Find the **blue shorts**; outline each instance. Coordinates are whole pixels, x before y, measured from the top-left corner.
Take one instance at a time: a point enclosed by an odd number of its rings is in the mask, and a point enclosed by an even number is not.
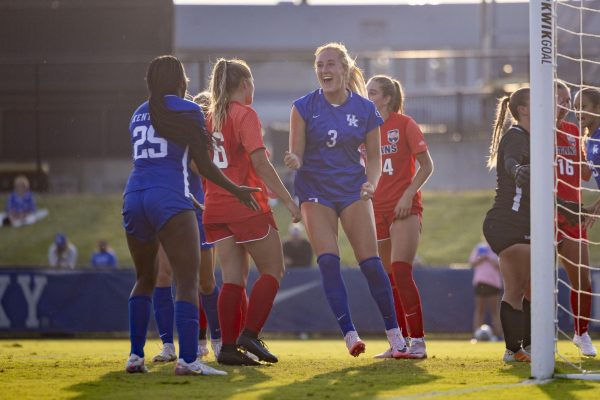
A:
[[[168,220],[181,212],[194,209],[192,202],[180,193],[164,188],[152,188],[126,193],[124,196],[124,200],[122,213],[123,217],[123,225],[127,233],[142,242],[147,242],[155,238],[156,235]]]
[[[201,247],[200,245],[201,250],[206,250],[214,248],[214,244],[208,243],[207,244],[204,226],[202,221],[203,215],[203,214],[202,210],[196,209],[195,208],[199,229],[200,239]]]
[[[348,206],[361,199],[360,192],[363,183],[366,182],[366,176],[362,175],[353,180],[351,184],[342,185],[329,182],[325,179],[319,179],[313,174],[301,171],[296,174],[294,185],[295,194],[298,198],[300,203],[307,202],[318,203],[333,209],[339,215]]]

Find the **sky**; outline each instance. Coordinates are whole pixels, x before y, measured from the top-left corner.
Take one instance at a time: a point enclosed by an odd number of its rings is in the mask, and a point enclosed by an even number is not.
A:
[[[481,3],[483,0],[308,0],[310,4],[317,5],[335,5],[384,4],[412,4],[416,5],[423,4],[439,4],[462,3]],[[231,5],[273,5],[281,2],[292,3],[299,3],[301,0],[174,0],[174,4],[178,4]],[[502,3],[511,2],[524,2],[527,0],[496,0],[496,2]],[[493,0],[485,0],[490,3]]]

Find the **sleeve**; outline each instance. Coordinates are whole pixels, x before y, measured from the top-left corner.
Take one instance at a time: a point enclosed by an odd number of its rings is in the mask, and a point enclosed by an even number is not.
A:
[[[266,147],[263,140],[261,124],[257,114],[252,110],[244,115],[241,120],[238,130],[240,141],[247,154],[250,154],[259,149]]]
[[[117,254],[111,253],[112,256],[111,265],[116,268],[118,264],[118,259],[116,255]]]
[[[369,99],[367,104],[368,110],[368,115],[366,123],[366,129],[367,133],[376,128],[382,125],[384,121],[373,103]]]
[[[528,146],[527,139],[522,135],[508,131],[504,145],[504,158],[502,163],[507,173],[512,177],[512,168],[517,164],[522,164],[526,159]]]
[[[308,100],[310,95],[307,95],[293,102],[293,105],[299,113],[302,118],[306,121],[307,120],[308,108]]]
[[[412,118],[407,122],[406,129],[406,137],[409,148],[412,154],[416,154],[424,152],[428,150],[424,135],[419,126]]]

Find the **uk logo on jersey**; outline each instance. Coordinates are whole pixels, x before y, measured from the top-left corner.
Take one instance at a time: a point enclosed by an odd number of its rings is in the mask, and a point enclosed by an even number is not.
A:
[[[599,149],[597,144],[594,144],[593,146],[592,153],[594,154],[598,154]]]
[[[394,130],[389,130],[387,133],[388,138],[388,142],[393,144],[398,142],[399,138],[399,130],[397,129],[392,129]]]
[[[347,114],[347,121],[349,126],[358,127],[358,120],[354,114]]]

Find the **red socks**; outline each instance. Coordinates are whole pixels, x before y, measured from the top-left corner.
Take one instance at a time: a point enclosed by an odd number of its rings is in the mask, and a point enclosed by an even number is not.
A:
[[[228,283],[224,283],[221,288],[218,303],[218,309],[219,321],[222,334],[222,344],[235,344],[236,340],[239,335],[242,325],[242,308],[243,298],[245,298],[245,288],[238,285]]]
[[[253,332],[259,333],[262,329],[269,315],[276,295],[279,287],[279,283],[276,278],[268,274],[262,274],[254,284],[251,293],[248,306],[247,319],[245,324],[245,328]]]
[[[571,308],[574,315],[574,329],[576,334],[580,335],[588,331],[589,319],[591,315],[591,302],[592,304],[591,287],[581,289],[587,293],[578,293],[577,291],[571,290],[570,297]]]
[[[423,321],[421,303],[419,292],[412,275],[412,265],[404,262],[393,262],[391,266],[394,279],[404,311],[409,333],[411,338],[420,338],[424,336]]]
[[[402,335],[405,337],[409,336],[404,310],[402,306],[402,303],[399,296],[398,289],[396,285],[392,274],[388,274],[389,279],[391,284],[394,300],[394,304],[398,323],[402,331]]]

